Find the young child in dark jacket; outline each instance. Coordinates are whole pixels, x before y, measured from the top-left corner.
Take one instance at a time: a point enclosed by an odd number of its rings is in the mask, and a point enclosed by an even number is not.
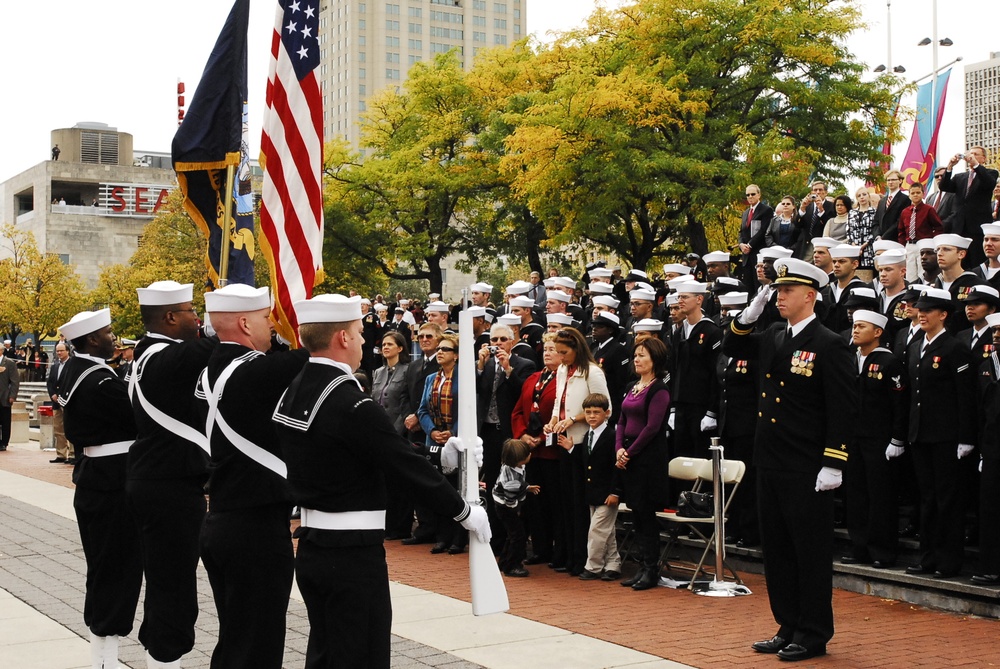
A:
[[[609,399],[602,394],[594,393],[585,398],[583,405],[585,420],[590,429],[584,440],[582,454],[586,474],[585,495],[589,507],[591,520],[588,535],[588,558],[580,580],[595,580],[614,581],[620,577],[621,559],[618,551],[615,528],[621,490],[620,470],[615,466],[615,426],[607,423],[611,413]]]
[[[508,439],[503,445],[501,455],[502,467],[496,483],[492,491],[492,496],[496,504],[496,511],[507,532],[507,538],[498,557],[498,565],[505,575],[513,577],[524,577],[530,575],[523,565],[526,554],[526,544],[527,536],[522,514],[525,499],[528,493],[538,494],[540,487],[536,485],[528,485],[525,473],[525,466],[530,459],[532,449],[524,442],[517,439]]]

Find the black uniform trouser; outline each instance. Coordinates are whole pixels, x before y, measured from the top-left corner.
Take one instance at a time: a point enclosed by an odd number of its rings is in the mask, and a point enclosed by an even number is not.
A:
[[[392,614],[385,552],[382,544],[352,547],[323,547],[306,540],[300,540],[295,560],[295,570],[298,584],[307,608],[310,626],[305,669],[387,669],[390,665],[390,634]]]
[[[710,442],[709,433],[701,432],[701,422],[709,408],[704,405],[677,403],[674,419],[673,444],[672,458],[677,456],[704,458],[709,457],[710,453],[708,449]]]
[[[722,442],[725,449],[725,458],[743,461],[746,469],[736,496],[732,500],[729,515],[731,520],[727,528],[727,534],[734,535],[752,545],[759,543],[759,523],[757,505],[756,470],[753,459],[754,434],[735,436],[723,436]]]
[[[857,438],[854,443],[844,476],[847,527],[852,543],[852,557],[865,561],[877,560],[891,563],[895,561],[898,553],[897,461],[885,459],[885,451],[889,441],[885,439]]]
[[[192,650],[195,636],[194,626],[199,614],[196,571],[199,558],[199,537],[206,510],[206,505],[201,478],[152,480],[128,480],[126,490],[139,530],[145,584],[144,615],[138,636],[140,643],[156,661],[171,662]]]
[[[281,669],[283,660],[287,610],[293,577],[293,552],[289,522],[290,504],[277,504],[268,506],[208,513],[201,532],[201,556],[211,584],[219,620],[218,642],[212,654],[211,669],[255,667]]]
[[[142,582],[142,565],[137,528],[126,498],[124,489],[111,491],[97,490],[77,486],[73,503],[87,566],[84,622],[93,634],[100,636],[127,636],[132,630]]]
[[[585,487],[585,473],[582,460],[560,448],[559,466],[560,486],[563,502],[561,507],[563,528],[566,534],[566,559],[565,566],[572,572],[583,572],[588,557],[587,544],[590,523],[589,512],[589,505],[586,500]],[[574,450],[585,448],[582,444],[576,444]]]
[[[0,404],[0,447],[6,448],[9,445],[11,429],[11,420],[12,410],[10,404]]]
[[[1000,458],[988,456],[982,460],[983,468],[980,483],[980,557],[979,574],[1000,575]]]
[[[559,481],[559,469],[558,460],[538,459],[533,458],[527,465],[526,471],[528,484],[540,486],[539,494],[531,496],[526,500],[526,511],[528,531],[531,537],[532,552],[546,562],[556,562],[558,557],[558,564],[565,564],[565,539],[560,518],[560,506],[562,499]]]
[[[772,614],[779,625],[778,636],[811,649],[823,647],[834,635],[834,622],[832,606],[832,566],[834,497],[832,491],[815,492],[816,473],[791,472],[760,468],[757,473],[760,526],[766,581]]]
[[[964,552],[964,518],[965,510],[963,482],[963,462],[957,458],[957,442],[931,443],[917,442],[911,446],[920,495],[921,519],[920,546],[922,552],[921,565],[945,572],[956,572],[960,569]]]

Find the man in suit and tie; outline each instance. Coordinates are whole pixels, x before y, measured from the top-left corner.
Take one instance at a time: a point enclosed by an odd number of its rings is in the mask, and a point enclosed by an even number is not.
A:
[[[964,174],[952,175],[953,167],[964,157],[960,154],[954,155],[950,160],[940,184],[941,191],[954,193],[956,211],[950,231],[973,240],[968,253],[963,261],[963,267],[971,268],[982,263],[985,257],[982,247],[983,237],[982,224],[993,220],[993,213],[991,203],[999,175],[997,171],[984,167],[987,160],[985,148],[978,146],[970,147],[964,158],[968,168]]]
[[[911,204],[906,193],[901,190],[903,179],[901,173],[897,170],[891,170],[884,175],[887,191],[885,197],[881,198],[876,208],[873,229],[876,235],[883,239],[898,241],[903,244],[906,240],[898,240],[898,222],[903,209]]]
[[[6,348],[0,358],[0,451],[6,451],[9,444],[11,428],[11,407],[16,400],[20,382],[19,373],[16,365],[16,361],[13,357],[14,352],[13,348]]]
[[[758,252],[764,245],[764,238],[770,222],[774,215],[774,209],[762,201],[760,187],[755,184],[750,184],[745,191],[748,208],[742,213],[739,237],[739,244],[743,257],[741,273],[743,279],[748,285],[753,283],[755,272],[754,260]]]
[[[797,220],[792,221],[799,229],[798,240],[795,257],[806,260],[811,260],[813,251],[811,240],[815,237],[821,236],[827,221],[836,216],[834,203],[826,201],[827,193],[827,187],[824,181],[816,181],[811,184],[811,191],[800,203]]]
[[[58,401],[60,386],[59,382],[66,362],[70,357],[68,343],[61,341],[55,345],[56,361],[52,364],[46,380],[47,392],[53,403],[53,431],[55,440],[56,456],[50,463],[60,463],[75,464],[75,457],[73,447],[68,441],[65,435],[64,420],[62,408]]]
[[[819,290],[829,282],[828,276],[816,266],[797,259],[776,260],[777,307],[788,324],[774,324],[762,332],[753,332],[768,299],[763,292],[731,323],[723,345],[723,353],[733,358],[758,361],[760,391],[753,456],[758,468],[758,503],[766,580],[771,609],[779,627],[773,638],[752,644],[754,652],[778,655],[782,660],[797,661],[823,655],[834,632],[831,555],[833,548],[834,489],[842,484],[842,470],[846,467],[856,405],[856,361],[845,340],[821,324],[814,311]]]

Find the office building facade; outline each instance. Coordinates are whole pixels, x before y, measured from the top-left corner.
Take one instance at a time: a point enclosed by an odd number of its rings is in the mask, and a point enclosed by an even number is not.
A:
[[[994,165],[1000,162],[1000,52],[991,52],[989,60],[965,66],[965,118],[966,146],[983,146],[987,151],[989,163]]]

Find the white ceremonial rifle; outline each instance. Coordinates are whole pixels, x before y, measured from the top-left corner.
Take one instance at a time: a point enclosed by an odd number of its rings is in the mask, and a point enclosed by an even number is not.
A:
[[[477,436],[476,373],[475,337],[473,331],[472,316],[467,307],[460,312],[459,321],[458,400],[458,436],[465,447],[463,461],[464,470],[463,489],[465,499],[471,505],[480,505],[478,468],[474,453],[474,446]],[[473,613],[477,616],[503,612],[509,610],[509,601],[501,573],[489,543],[481,541],[475,532],[469,532],[470,579]],[[463,295],[463,306],[468,304]]]

